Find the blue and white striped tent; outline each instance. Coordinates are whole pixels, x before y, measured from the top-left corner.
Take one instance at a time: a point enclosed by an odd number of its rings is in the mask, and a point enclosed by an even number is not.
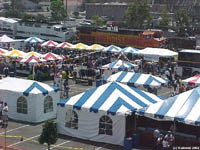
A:
[[[137,65],[129,63],[128,61],[119,60],[115,60],[114,62],[107,64],[101,67],[104,69],[108,69],[113,70],[111,69],[116,70],[129,70],[139,67]]]
[[[97,88],[92,89],[85,92],[72,97],[58,103],[57,112],[57,125],[58,133],[61,133],[65,135],[76,137],[93,141],[122,145],[125,137],[126,125],[126,114],[130,114],[140,108],[142,108],[160,101],[163,101],[158,97],[150,93],[142,91],[138,89],[131,87],[127,86],[127,85],[115,82],[110,82]],[[109,135],[100,133],[100,129],[104,128],[103,130],[108,130],[103,127],[100,126],[100,124],[102,117],[106,117],[110,119],[109,123],[110,125],[109,130],[113,135]],[[76,119],[77,129],[74,129],[70,127],[66,127],[66,122],[70,121],[70,116]]]
[[[120,52],[121,48],[117,46],[113,45],[111,45],[103,49],[104,52]]]
[[[143,86],[145,87],[149,86],[153,88],[154,87],[160,87],[162,85],[166,85],[168,82],[168,80],[163,78],[157,77],[150,74],[146,74],[130,72],[125,72],[121,71],[117,73],[110,76],[106,79],[107,82],[114,81],[122,83],[129,85],[139,86]]]
[[[36,37],[30,37],[25,40],[24,41],[28,43],[40,43],[45,41],[41,39]]]
[[[120,83],[114,82],[109,82],[97,88],[92,89],[80,94],[70,98],[58,103],[58,105],[63,106],[69,105],[73,107],[75,109],[79,110],[83,108],[96,113],[99,111],[103,111],[111,114],[114,115],[117,113],[122,114],[124,114],[128,112],[132,112],[136,110],[137,109],[145,107],[151,104],[153,104],[159,101],[161,101],[160,97],[157,96],[147,92],[139,90],[139,89],[128,86]]]
[[[172,97],[166,100],[150,106],[149,107],[140,109],[138,112],[141,115],[158,120],[171,120],[171,121],[175,120],[186,124],[193,125],[200,125],[200,110],[199,112],[200,106],[200,87],[196,88],[180,94],[174,97]]]
[[[138,51],[139,50],[133,47],[127,47],[122,49],[121,48],[120,52],[128,54],[126,53],[136,54],[134,53]]]

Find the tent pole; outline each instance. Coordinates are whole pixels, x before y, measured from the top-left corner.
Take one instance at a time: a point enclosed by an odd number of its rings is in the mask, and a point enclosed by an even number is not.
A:
[[[136,133],[137,128],[137,124],[136,113],[134,111],[134,132]]]
[[[35,65],[33,63],[33,70],[32,75],[34,81],[35,69]]]
[[[176,121],[175,119],[173,123],[174,123],[173,132],[174,136],[175,138],[176,131]],[[175,140],[176,140],[174,137],[174,146],[175,144]]]

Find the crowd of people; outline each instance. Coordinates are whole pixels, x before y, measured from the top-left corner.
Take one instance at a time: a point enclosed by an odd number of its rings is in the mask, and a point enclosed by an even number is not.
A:
[[[173,150],[173,147],[175,142],[175,138],[172,132],[173,131],[168,131],[166,135],[162,134],[157,128],[156,131],[155,129],[153,134],[154,138],[154,149],[157,150]]]

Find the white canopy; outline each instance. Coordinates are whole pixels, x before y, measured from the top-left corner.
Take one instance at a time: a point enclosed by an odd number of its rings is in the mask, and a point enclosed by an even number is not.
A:
[[[15,40],[11,38],[6,35],[4,35],[0,37],[0,42],[4,43],[3,42],[5,43],[14,42],[15,42]]]
[[[140,50],[134,53],[136,54],[149,57],[149,56],[152,57],[173,57],[178,55],[178,53],[167,49],[159,48],[153,48],[147,47],[149,48],[146,48],[142,50]]]

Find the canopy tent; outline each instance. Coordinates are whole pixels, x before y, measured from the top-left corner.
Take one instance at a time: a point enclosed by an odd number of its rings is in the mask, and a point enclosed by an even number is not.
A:
[[[88,45],[81,43],[79,43],[74,45],[70,48],[72,49],[79,50],[87,50],[88,49]]]
[[[1,55],[5,56],[10,57],[16,58],[23,57],[27,54],[25,52],[18,50],[14,49],[11,51],[9,51]]]
[[[50,119],[57,117],[56,116],[56,105],[59,100],[60,92],[59,94],[59,89],[43,83],[30,80],[21,79],[17,78],[12,78],[8,77],[1,80],[0,81],[0,90],[1,100],[5,102],[7,102],[9,109],[8,113],[8,117],[17,120],[31,122],[35,123],[44,121]]]
[[[39,58],[40,56],[41,58],[41,54],[34,51],[33,51],[26,53],[24,56],[24,58],[29,58],[30,56],[34,56]]]
[[[111,82],[114,81],[127,84],[127,85],[142,86],[146,87],[149,86],[153,88],[154,87],[160,87],[161,85],[165,85],[169,82],[167,81],[169,80],[165,79],[151,75],[152,74],[146,74],[130,72],[126,72],[120,71],[122,72],[119,72],[110,76],[106,79],[107,82]]]
[[[186,86],[195,87],[200,85],[200,74],[199,74],[197,75],[196,75],[192,77],[188,78],[184,80],[182,80],[182,83]]]
[[[15,40],[11,38],[6,35],[4,35],[0,37],[0,42],[5,43],[15,42],[17,40]]]
[[[41,43],[45,41],[37,37],[30,37],[26,39],[25,38],[24,42],[33,44],[34,43]]]
[[[104,69],[108,69],[121,70],[130,70],[135,68],[136,66],[137,68],[137,65],[129,63],[129,62],[121,60],[115,60],[114,62],[107,64],[101,67]]]
[[[128,53],[135,54],[136,51],[137,53],[138,49],[131,47],[127,47],[120,50],[120,52],[124,53]]]
[[[71,48],[72,46],[72,44],[67,42],[64,42],[59,44],[55,47],[58,48]]]
[[[146,108],[142,109],[141,109],[137,112],[141,115],[158,120],[168,120],[172,121],[175,120],[186,124],[193,125],[200,125],[200,110],[199,112],[200,104],[200,87],[196,88],[180,94],[174,97],[172,97],[162,102],[160,102],[156,104],[154,104]]]
[[[101,45],[97,44],[92,44],[94,45],[88,46],[88,50],[97,50],[95,51],[103,50],[105,47]]]
[[[113,45],[111,45],[103,49],[104,52],[120,52],[121,48],[117,46]]]
[[[46,60],[41,58],[38,58],[33,55],[28,58],[25,58],[20,60],[19,63],[28,64],[37,64],[46,62]]]
[[[41,43],[41,47],[48,47],[55,48],[58,44],[58,43],[50,40],[48,41],[47,41],[42,44]]]
[[[137,51],[135,54],[144,56],[146,60],[160,59],[159,58],[159,57],[163,57],[168,58],[176,56],[178,56],[178,53],[167,49],[159,48],[148,48],[150,47],[146,48],[142,50]]]
[[[50,52],[42,55],[40,56],[47,61],[51,61],[62,60],[63,58],[64,57],[60,57],[60,56]]]
[[[161,101],[161,99],[155,95],[140,90],[120,83],[114,82],[110,82],[97,88],[92,89],[85,92],[72,97],[58,103],[57,112],[57,125],[58,133],[60,133],[71,136],[90,140],[95,141],[115,144],[119,145],[123,145],[123,143],[125,136],[126,118],[126,114],[129,114],[140,108],[142,108],[155,103]],[[105,129],[105,127],[100,125],[102,118],[109,118],[109,128]],[[73,127],[69,125],[70,121],[74,122]],[[70,120],[74,115],[76,120]]]
[[[0,55],[5,53],[9,51],[2,48],[0,48]]]

